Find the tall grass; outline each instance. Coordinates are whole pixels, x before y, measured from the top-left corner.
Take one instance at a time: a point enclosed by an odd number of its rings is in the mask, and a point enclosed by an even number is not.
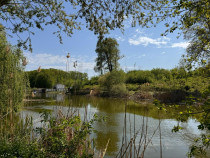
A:
[[[88,121],[85,118],[83,122],[78,112],[72,110],[68,110],[68,113],[64,115],[60,110],[55,117],[47,112],[43,112],[41,116],[40,127],[34,128],[34,122],[32,118],[28,117],[21,119],[17,114],[9,113],[5,116],[6,115],[1,115],[0,128],[0,157],[26,157],[24,158],[33,157],[75,157],[93,157],[94,153],[94,149],[92,145],[93,141],[89,138],[93,130],[93,123],[99,119],[95,114],[92,119]],[[106,150],[102,150],[104,151],[96,154],[100,154],[102,158],[105,154]]]

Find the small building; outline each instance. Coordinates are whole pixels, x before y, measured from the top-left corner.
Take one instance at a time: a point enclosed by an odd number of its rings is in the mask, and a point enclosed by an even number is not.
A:
[[[56,84],[54,87],[55,90],[56,88],[56,91],[64,91],[65,89],[65,85],[61,84]]]

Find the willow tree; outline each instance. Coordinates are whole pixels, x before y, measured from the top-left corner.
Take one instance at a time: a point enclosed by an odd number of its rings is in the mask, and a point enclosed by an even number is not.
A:
[[[26,79],[25,74],[23,70],[23,65],[25,64],[25,60],[22,54],[22,51],[18,48],[13,47],[7,42],[5,34],[2,30],[0,33],[0,85],[0,112],[5,112],[10,110],[14,110],[17,111],[18,107],[22,104],[24,95],[26,91]]]

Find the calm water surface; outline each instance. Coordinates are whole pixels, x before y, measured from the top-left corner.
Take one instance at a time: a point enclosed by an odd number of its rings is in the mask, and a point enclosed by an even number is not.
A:
[[[22,117],[29,115],[34,117],[35,123],[39,121],[40,114],[39,112],[45,109],[52,111],[55,115],[60,109],[63,113],[67,113],[69,107],[80,110],[81,117],[85,112],[86,108],[88,113],[87,115],[90,120],[92,118],[93,114],[97,114],[99,116],[106,116],[106,122],[96,122],[94,126],[96,132],[94,132],[93,136],[96,142],[96,149],[99,150],[104,149],[106,145],[108,140],[110,139],[109,145],[106,153],[106,157],[114,157],[118,152],[122,144],[122,138],[125,137],[124,130],[126,125],[126,136],[128,142],[138,130],[140,130],[137,136],[136,140],[136,147],[139,148],[139,141],[142,133],[147,133],[147,141],[151,139],[151,141],[148,146],[145,153],[145,158],[160,158],[160,131],[161,133],[161,137],[162,149],[163,157],[168,158],[182,158],[186,157],[189,147],[192,143],[194,137],[199,136],[200,132],[197,128],[198,123],[195,119],[190,119],[185,123],[181,123],[181,126],[185,128],[181,132],[173,133],[172,134],[171,129],[178,123],[175,119],[174,112],[173,110],[169,110],[166,112],[159,112],[152,104],[146,103],[136,103],[131,101],[127,101],[122,99],[104,98],[93,97],[79,96],[69,96],[61,94],[37,94],[37,97],[40,98],[48,99],[49,101],[45,103],[30,103],[26,106],[22,112]],[[38,122],[35,126],[39,126]],[[161,127],[159,130],[159,122]],[[143,132],[142,127],[145,127]],[[125,109],[125,104],[127,105]]]

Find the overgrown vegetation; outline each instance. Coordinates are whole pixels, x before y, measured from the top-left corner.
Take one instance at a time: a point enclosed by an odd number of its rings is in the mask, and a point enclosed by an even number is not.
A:
[[[87,90],[82,94],[88,94],[92,88],[97,91],[105,94],[111,96],[116,96],[121,97],[134,94],[135,93],[140,93],[145,95],[138,98],[146,98],[150,99],[154,97],[162,101],[169,102],[179,102],[185,99],[186,96],[191,95],[197,97],[201,97],[201,95],[209,84],[210,73],[209,64],[207,66],[201,67],[197,69],[189,71],[183,67],[177,67],[170,70],[157,68],[150,70],[133,70],[126,73],[122,70],[117,70],[103,74],[105,75],[95,76],[89,79],[88,78],[86,73],[74,72],[66,72],[61,70],[51,69],[44,69],[39,72],[35,70],[27,72],[30,82],[31,87],[42,88],[52,88],[58,83],[64,84],[67,88],[71,87],[78,90]],[[146,92],[151,92],[151,94],[147,95]]]
[[[57,84],[62,84],[66,86],[67,87],[76,87],[77,89],[81,88],[88,79],[87,73],[83,73],[72,71],[67,73],[67,72],[61,70],[53,69],[42,69],[39,73],[37,70],[25,72],[28,74],[30,83],[30,87],[32,88],[36,87],[37,88],[52,88]]]
[[[180,111],[180,112],[173,114],[176,116],[177,122],[178,120],[177,125],[173,127],[172,132],[178,132],[184,128],[181,125],[182,122],[186,122],[187,121],[189,117],[195,117],[199,122],[198,128],[199,130],[208,131],[210,130],[210,118],[209,114],[210,110],[210,101],[209,97],[210,91],[210,86],[208,86],[202,94],[202,96],[199,100],[197,97],[189,96],[185,101],[185,109]],[[202,133],[199,137],[194,138],[194,140],[189,149],[188,156],[188,157],[201,156],[206,156],[206,152],[207,152],[210,146],[210,136],[208,132],[206,134]],[[168,108],[178,109],[181,105],[173,105],[169,106],[164,104],[161,104],[158,100],[154,100],[154,104],[158,109],[163,111],[167,111]]]
[[[22,104],[23,99],[25,95],[27,84],[27,78],[24,72],[24,67],[26,63],[24,56],[22,55],[22,51],[18,48],[10,45],[8,42],[4,31],[0,31],[0,112],[8,112],[12,110],[13,110],[17,111],[18,107]],[[2,26],[0,24],[0,30]]]
[[[164,21],[166,29],[164,35],[168,33],[172,33],[176,30],[180,30],[186,40],[190,41],[190,44],[186,50],[187,54],[186,58],[184,62],[189,64],[188,71],[183,67],[170,70],[156,69],[149,71],[131,71],[126,74],[121,71],[112,71],[117,69],[107,64],[110,72],[99,77],[98,83],[95,78],[87,82],[87,78],[79,73],[72,73],[74,77],[69,74],[61,75],[55,79],[57,72],[53,75],[47,70],[29,72],[30,82],[32,87],[52,88],[57,83],[62,83],[69,87],[71,86],[79,88],[84,84],[91,85],[99,83],[100,89],[104,90],[113,95],[117,95],[124,96],[127,92],[125,82],[129,91],[155,91],[159,92],[157,97],[161,100],[165,100],[169,98],[185,99],[185,96],[194,96],[197,103],[202,103],[202,111],[198,111],[201,115],[199,120],[201,123],[198,128],[201,129],[209,129],[209,90],[205,90],[209,85],[209,59],[210,55],[209,50],[209,26],[209,0],[167,0],[146,2],[137,0],[111,1],[104,1],[100,0],[96,1],[91,0],[87,2],[78,0],[68,2],[73,9],[67,14],[63,0],[58,2],[54,0],[44,1],[40,1],[34,0],[26,2],[19,2],[8,0],[0,0],[0,18],[4,23],[4,28],[0,26],[1,35],[0,50],[1,67],[0,76],[0,112],[2,112],[1,118],[5,119],[9,113],[13,114],[17,110],[23,99],[26,86],[26,82],[25,75],[22,68],[25,64],[24,57],[19,49],[9,45],[2,30],[5,28],[11,31],[19,37],[19,34],[26,31],[30,35],[23,40],[20,37],[18,41],[18,46],[32,51],[31,40],[30,34],[34,34],[31,29],[33,27],[43,30],[45,25],[55,24],[59,29],[55,32],[62,43],[61,30],[65,32],[70,36],[73,34],[73,30],[80,29],[81,23],[80,17],[84,19],[88,29],[99,35],[99,42],[103,41],[103,35],[116,28],[123,29],[123,23],[125,19],[131,18],[132,22],[131,25],[135,27],[137,23],[142,26],[152,26]],[[8,157],[14,156],[19,157],[49,157],[66,156],[65,153],[73,154],[72,157],[82,156],[75,146],[72,147],[64,130],[69,128],[65,125],[73,123],[67,121],[52,119],[48,124],[52,130],[43,132],[43,128],[40,129],[40,136],[46,141],[33,141],[30,136],[31,132],[26,132],[30,126],[27,121],[20,124],[21,130],[19,135],[14,135],[13,123],[4,129],[11,127],[12,132],[0,137],[1,148],[3,156]],[[204,151],[209,147],[209,135],[203,135],[194,141],[200,145],[193,145],[189,154],[192,156]],[[206,66],[189,72],[193,65],[199,63]],[[189,116],[193,115],[193,107],[189,105],[189,110],[185,115]],[[205,101],[199,99],[207,92]],[[186,121],[183,118],[183,113],[180,113],[180,121]],[[180,129],[178,125],[173,131],[177,131]],[[74,150],[69,153],[69,145]],[[159,108],[164,108],[158,102]],[[80,126],[76,123],[75,129]],[[78,141],[83,144],[83,139]],[[139,98],[145,98],[142,94]],[[77,144],[77,139],[73,144]],[[99,66],[103,65],[99,62]],[[118,67],[116,63],[114,67]],[[26,148],[24,152],[23,147]]]
[[[47,112],[43,112],[40,116],[42,121],[38,122],[41,126],[36,128],[34,126],[32,118],[27,117],[20,119],[20,117],[15,115],[9,115],[3,120],[1,120],[0,129],[0,157],[25,157],[23,158],[34,157],[44,158],[51,157],[66,157],[70,158],[83,157],[93,157],[94,153],[91,143],[90,135],[93,130],[93,123],[99,119],[95,114],[90,121],[81,121],[79,114],[75,111],[69,110],[69,113],[65,115],[60,112],[55,117]]]
[[[210,80],[210,74],[209,63],[207,66],[201,67],[197,69],[189,71],[183,67],[177,67],[173,69],[169,70],[163,69],[158,68],[150,70],[136,70],[130,71],[126,73],[121,70],[117,71],[109,72],[105,74],[98,77],[93,77],[87,82],[85,88],[89,87],[100,91],[103,93],[104,91],[108,92],[110,96],[126,96],[126,94],[133,95],[134,93],[140,95],[136,98],[143,99],[149,99],[156,98],[164,102],[172,103],[175,102],[180,102],[186,98],[187,96],[192,95],[196,97],[201,97],[201,94],[205,91],[209,84]]]

